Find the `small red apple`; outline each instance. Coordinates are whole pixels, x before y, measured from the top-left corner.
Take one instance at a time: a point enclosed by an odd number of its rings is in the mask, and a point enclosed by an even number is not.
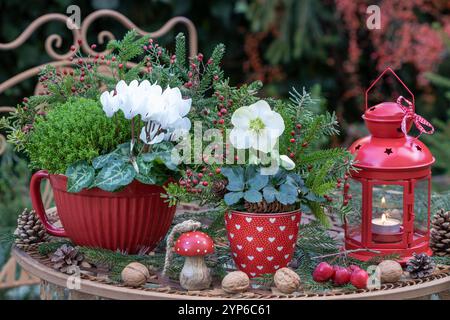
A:
[[[335,266],[334,268],[335,272],[333,278],[333,280],[334,284],[340,286],[340,285],[344,285],[350,282],[350,277],[351,279],[352,272],[350,271],[346,268],[338,266]]]
[[[314,281],[319,282],[325,282],[332,278],[334,274],[334,270],[332,266],[326,262],[320,262],[316,267],[313,272],[313,277]]]
[[[351,265],[346,268],[352,273],[355,271],[360,270],[362,269],[357,265]]]
[[[353,272],[350,279],[352,285],[359,289],[365,289],[367,286],[368,278],[369,278],[368,274],[365,270],[361,269]]]

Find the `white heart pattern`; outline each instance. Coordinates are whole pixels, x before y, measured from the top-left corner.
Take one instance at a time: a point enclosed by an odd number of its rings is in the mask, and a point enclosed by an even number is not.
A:
[[[295,243],[294,244],[293,242],[292,247],[295,248]]]
[[[271,242],[274,242],[275,238],[276,237],[270,237],[267,239]]]
[[[234,234],[232,233],[230,233],[230,237],[233,238],[234,238]]]
[[[252,218],[246,217],[245,219],[249,224],[252,220]]]
[[[254,256],[249,256],[247,257],[251,262],[254,258]]]
[[[246,268],[246,264],[241,264],[241,266],[242,268]]]
[[[231,220],[232,216],[230,212],[228,215],[229,220]]]
[[[250,242],[253,240],[253,237],[246,237],[247,241]]]
[[[237,253],[233,253],[234,257],[237,257]]]
[[[276,219],[277,218],[271,218],[268,220],[272,223],[275,223]]]
[[[236,224],[235,226],[238,231],[241,227],[240,225]]]
[[[275,265],[274,268],[275,270],[279,269],[280,266],[279,265]]]
[[[284,247],[282,246],[281,246],[277,247],[278,252],[279,251],[282,251]]]
[[[263,248],[262,247],[258,247],[255,249],[259,252],[262,252],[263,250]]]
[[[280,231],[284,231],[286,227],[287,226],[279,226]]]
[[[254,272],[250,273],[250,275],[254,277],[256,274],[257,273],[252,273]]]
[[[267,259],[268,261],[272,261],[273,260],[273,256],[268,256]]]
[[[288,254],[287,254],[283,257],[286,259],[288,259],[290,255]]]
[[[264,228],[262,227],[256,227],[256,228],[258,232],[262,232]]]
[[[263,269],[263,266],[257,266],[258,269],[261,270]]]
[[[289,235],[289,240],[292,240],[294,236],[295,235]]]
[[[296,216],[294,214],[292,217],[291,215],[291,219],[293,222],[296,218]]]
[[[242,248],[242,245],[237,245],[237,248],[240,250],[242,250],[243,246]]]

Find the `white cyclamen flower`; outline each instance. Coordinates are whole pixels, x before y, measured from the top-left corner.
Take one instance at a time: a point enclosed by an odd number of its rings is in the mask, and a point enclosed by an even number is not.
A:
[[[141,136],[141,140],[148,144],[152,144],[157,143],[163,140],[169,140],[174,141],[187,134],[191,127],[191,122],[186,116],[190,110],[192,101],[191,99],[183,99],[179,88],[172,88],[168,87],[162,93],[162,90],[152,90],[147,99],[147,103],[141,112],[142,118],[148,124],[142,129]]]
[[[102,105],[104,111],[107,116],[107,117],[111,117],[118,111],[119,107],[119,100],[114,90],[109,92],[107,91],[103,92],[100,97],[100,101]]]
[[[230,133],[230,141],[233,146],[238,149],[245,149],[252,148],[267,153],[274,149],[279,137],[283,132],[285,128],[284,122],[280,114],[271,110],[269,105],[265,100],[261,100],[251,105],[239,108],[232,115],[231,121],[234,126]]]
[[[280,158],[281,165],[284,169],[289,170],[293,170],[295,168],[295,164],[293,160],[289,157],[286,155],[281,155]]]

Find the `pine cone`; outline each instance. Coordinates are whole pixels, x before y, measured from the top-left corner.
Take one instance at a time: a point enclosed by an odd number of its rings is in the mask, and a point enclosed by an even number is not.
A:
[[[229,182],[225,179],[221,179],[223,180],[217,180],[213,182],[212,186],[212,190],[214,194],[217,198],[222,199],[226,193],[227,191],[226,187],[228,183]]]
[[[450,211],[445,212],[443,209],[440,209],[434,217],[431,222],[431,228],[430,235],[431,233],[430,246],[436,256],[450,256]]]
[[[431,257],[424,253],[418,254],[413,253],[413,257],[406,263],[407,267],[406,266],[406,271],[408,271],[412,279],[424,278],[433,274],[435,268],[435,264],[432,260]]]
[[[69,245],[65,244],[60,247],[52,254],[50,261],[54,263],[53,268],[60,271],[64,273],[73,274],[74,270],[69,267],[77,266],[84,260],[84,256],[80,253],[78,248]]]
[[[244,205],[246,209],[248,212],[259,213],[275,213],[288,212],[293,210],[293,209],[292,205],[285,205],[276,200],[270,203],[268,203],[264,200],[261,201],[257,203],[251,203],[246,201]]]
[[[14,233],[15,237],[16,235],[15,244],[19,247],[24,249],[33,244],[34,244],[46,241],[49,237],[42,223],[33,210],[29,211],[26,207],[23,212],[19,216],[17,220],[17,227]]]

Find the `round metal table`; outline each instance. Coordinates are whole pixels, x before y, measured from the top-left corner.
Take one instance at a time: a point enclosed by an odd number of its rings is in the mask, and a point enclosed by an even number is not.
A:
[[[48,266],[47,260],[36,252],[24,251],[15,247],[11,252],[21,267],[31,274],[41,279],[41,299],[51,300],[62,299],[123,299],[127,300],[182,299],[194,300],[199,299],[278,299],[301,300],[309,300],[364,299],[376,300],[401,299],[437,299],[450,300],[450,269],[424,280],[407,281],[400,284],[383,285],[380,290],[358,290],[354,292],[348,292],[320,294],[285,295],[272,293],[262,296],[250,291],[242,294],[232,296],[224,294],[220,289],[194,292],[182,291],[168,287],[152,288],[140,288],[136,289],[118,285],[109,284],[108,281],[83,275],[75,283],[73,277],[57,271]]]

